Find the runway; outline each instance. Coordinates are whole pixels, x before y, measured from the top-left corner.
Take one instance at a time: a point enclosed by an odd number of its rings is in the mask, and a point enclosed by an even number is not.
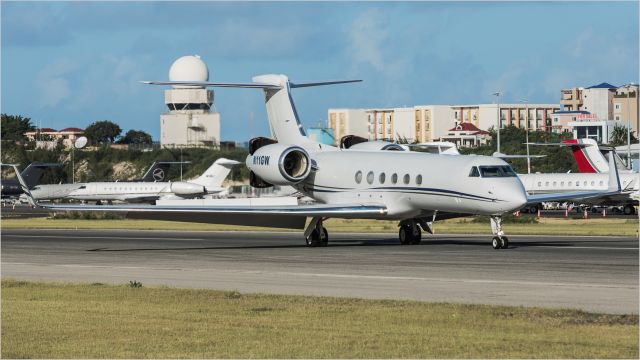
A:
[[[330,245],[326,248],[306,248],[301,233],[129,231],[39,230],[18,230],[2,229],[2,276],[19,279],[121,283],[137,280],[146,285],[162,285],[281,294],[319,295],[384,299],[409,299],[425,301],[574,308],[597,312],[638,314],[638,239],[626,237],[510,236],[510,250],[493,250],[489,244],[490,235],[445,235],[425,236],[420,246],[400,246],[394,234],[358,234],[330,233]]]

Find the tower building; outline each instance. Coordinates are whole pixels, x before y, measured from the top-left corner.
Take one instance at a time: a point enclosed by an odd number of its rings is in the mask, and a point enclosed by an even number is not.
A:
[[[169,111],[160,115],[160,142],[162,146],[174,147],[219,146],[220,138],[220,115],[213,106],[214,98],[214,91],[198,86],[173,85],[172,89],[165,90],[165,103]],[[176,60],[172,65],[169,72],[169,81],[179,81],[204,82],[209,81],[209,72],[206,64],[196,55],[194,56],[184,56]]]

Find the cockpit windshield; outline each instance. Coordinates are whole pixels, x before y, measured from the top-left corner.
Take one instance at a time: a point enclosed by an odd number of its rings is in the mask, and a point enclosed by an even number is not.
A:
[[[501,166],[479,166],[480,172],[482,177],[517,177],[517,175],[511,167],[512,166],[505,165]]]

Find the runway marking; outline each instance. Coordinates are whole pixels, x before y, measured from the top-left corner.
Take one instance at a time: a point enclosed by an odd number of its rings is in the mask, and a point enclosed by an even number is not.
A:
[[[135,237],[113,236],[85,236],[41,235],[28,235],[12,234],[7,236],[19,238],[49,238],[72,239],[106,239],[111,240],[115,239],[126,240],[177,240],[200,241],[206,241],[208,240],[215,241],[215,239],[199,238],[163,237]],[[570,249],[588,249],[611,250],[639,250],[639,247],[628,247],[584,246],[575,246],[565,245],[561,246],[543,245],[531,245],[527,247],[536,248]],[[339,241],[361,241],[364,239],[342,239]],[[515,242],[512,245],[517,248],[517,242]],[[109,248],[100,248],[100,250],[107,249]],[[566,236],[557,236],[561,238]],[[432,240],[437,241],[437,238]],[[484,244],[477,244],[484,246]],[[97,249],[91,249],[94,251]]]
[[[93,265],[71,264],[52,264],[52,265],[32,263],[10,263],[4,262],[3,265],[21,265],[45,267],[49,266],[67,268],[84,268],[107,269],[125,270],[174,271],[192,271],[201,272],[228,273],[264,275],[269,276],[278,275],[283,276],[312,277],[324,278],[347,279],[384,280],[433,282],[451,283],[490,284],[522,285],[537,286],[569,287],[590,288],[615,288],[638,289],[638,286],[585,283],[572,283],[550,282],[527,281],[505,280],[479,279],[457,279],[418,277],[374,275],[341,274],[323,273],[283,272],[278,272],[255,270],[235,270],[208,268],[207,269],[197,268],[169,268],[126,266]]]
[[[7,236],[25,238],[50,238],[73,239],[112,239],[135,240],[187,240],[202,241],[209,240],[211,239],[199,238],[184,238],[150,237],[134,237],[112,236],[73,236],[51,235],[4,235]]]

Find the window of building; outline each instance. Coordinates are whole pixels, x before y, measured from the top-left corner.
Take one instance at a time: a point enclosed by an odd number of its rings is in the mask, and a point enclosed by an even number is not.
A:
[[[392,174],[391,180],[393,184],[396,184],[398,180],[398,176],[395,172],[394,174]]]
[[[355,179],[356,183],[360,184],[362,180],[362,171],[358,171],[355,175]]]
[[[379,177],[379,181],[381,184],[385,184],[384,183],[386,179],[386,176],[384,172],[382,173],[380,173]]]
[[[371,170],[367,175],[367,182],[370,184],[372,184],[374,179],[374,174]]]
[[[621,109],[621,105],[618,103],[616,103],[615,106],[615,110],[619,110]]]
[[[409,184],[410,180],[410,176],[409,174],[405,174],[403,178],[404,185],[405,184]]]
[[[416,178],[416,183],[417,185],[421,185],[422,183],[422,175],[417,175]]]

